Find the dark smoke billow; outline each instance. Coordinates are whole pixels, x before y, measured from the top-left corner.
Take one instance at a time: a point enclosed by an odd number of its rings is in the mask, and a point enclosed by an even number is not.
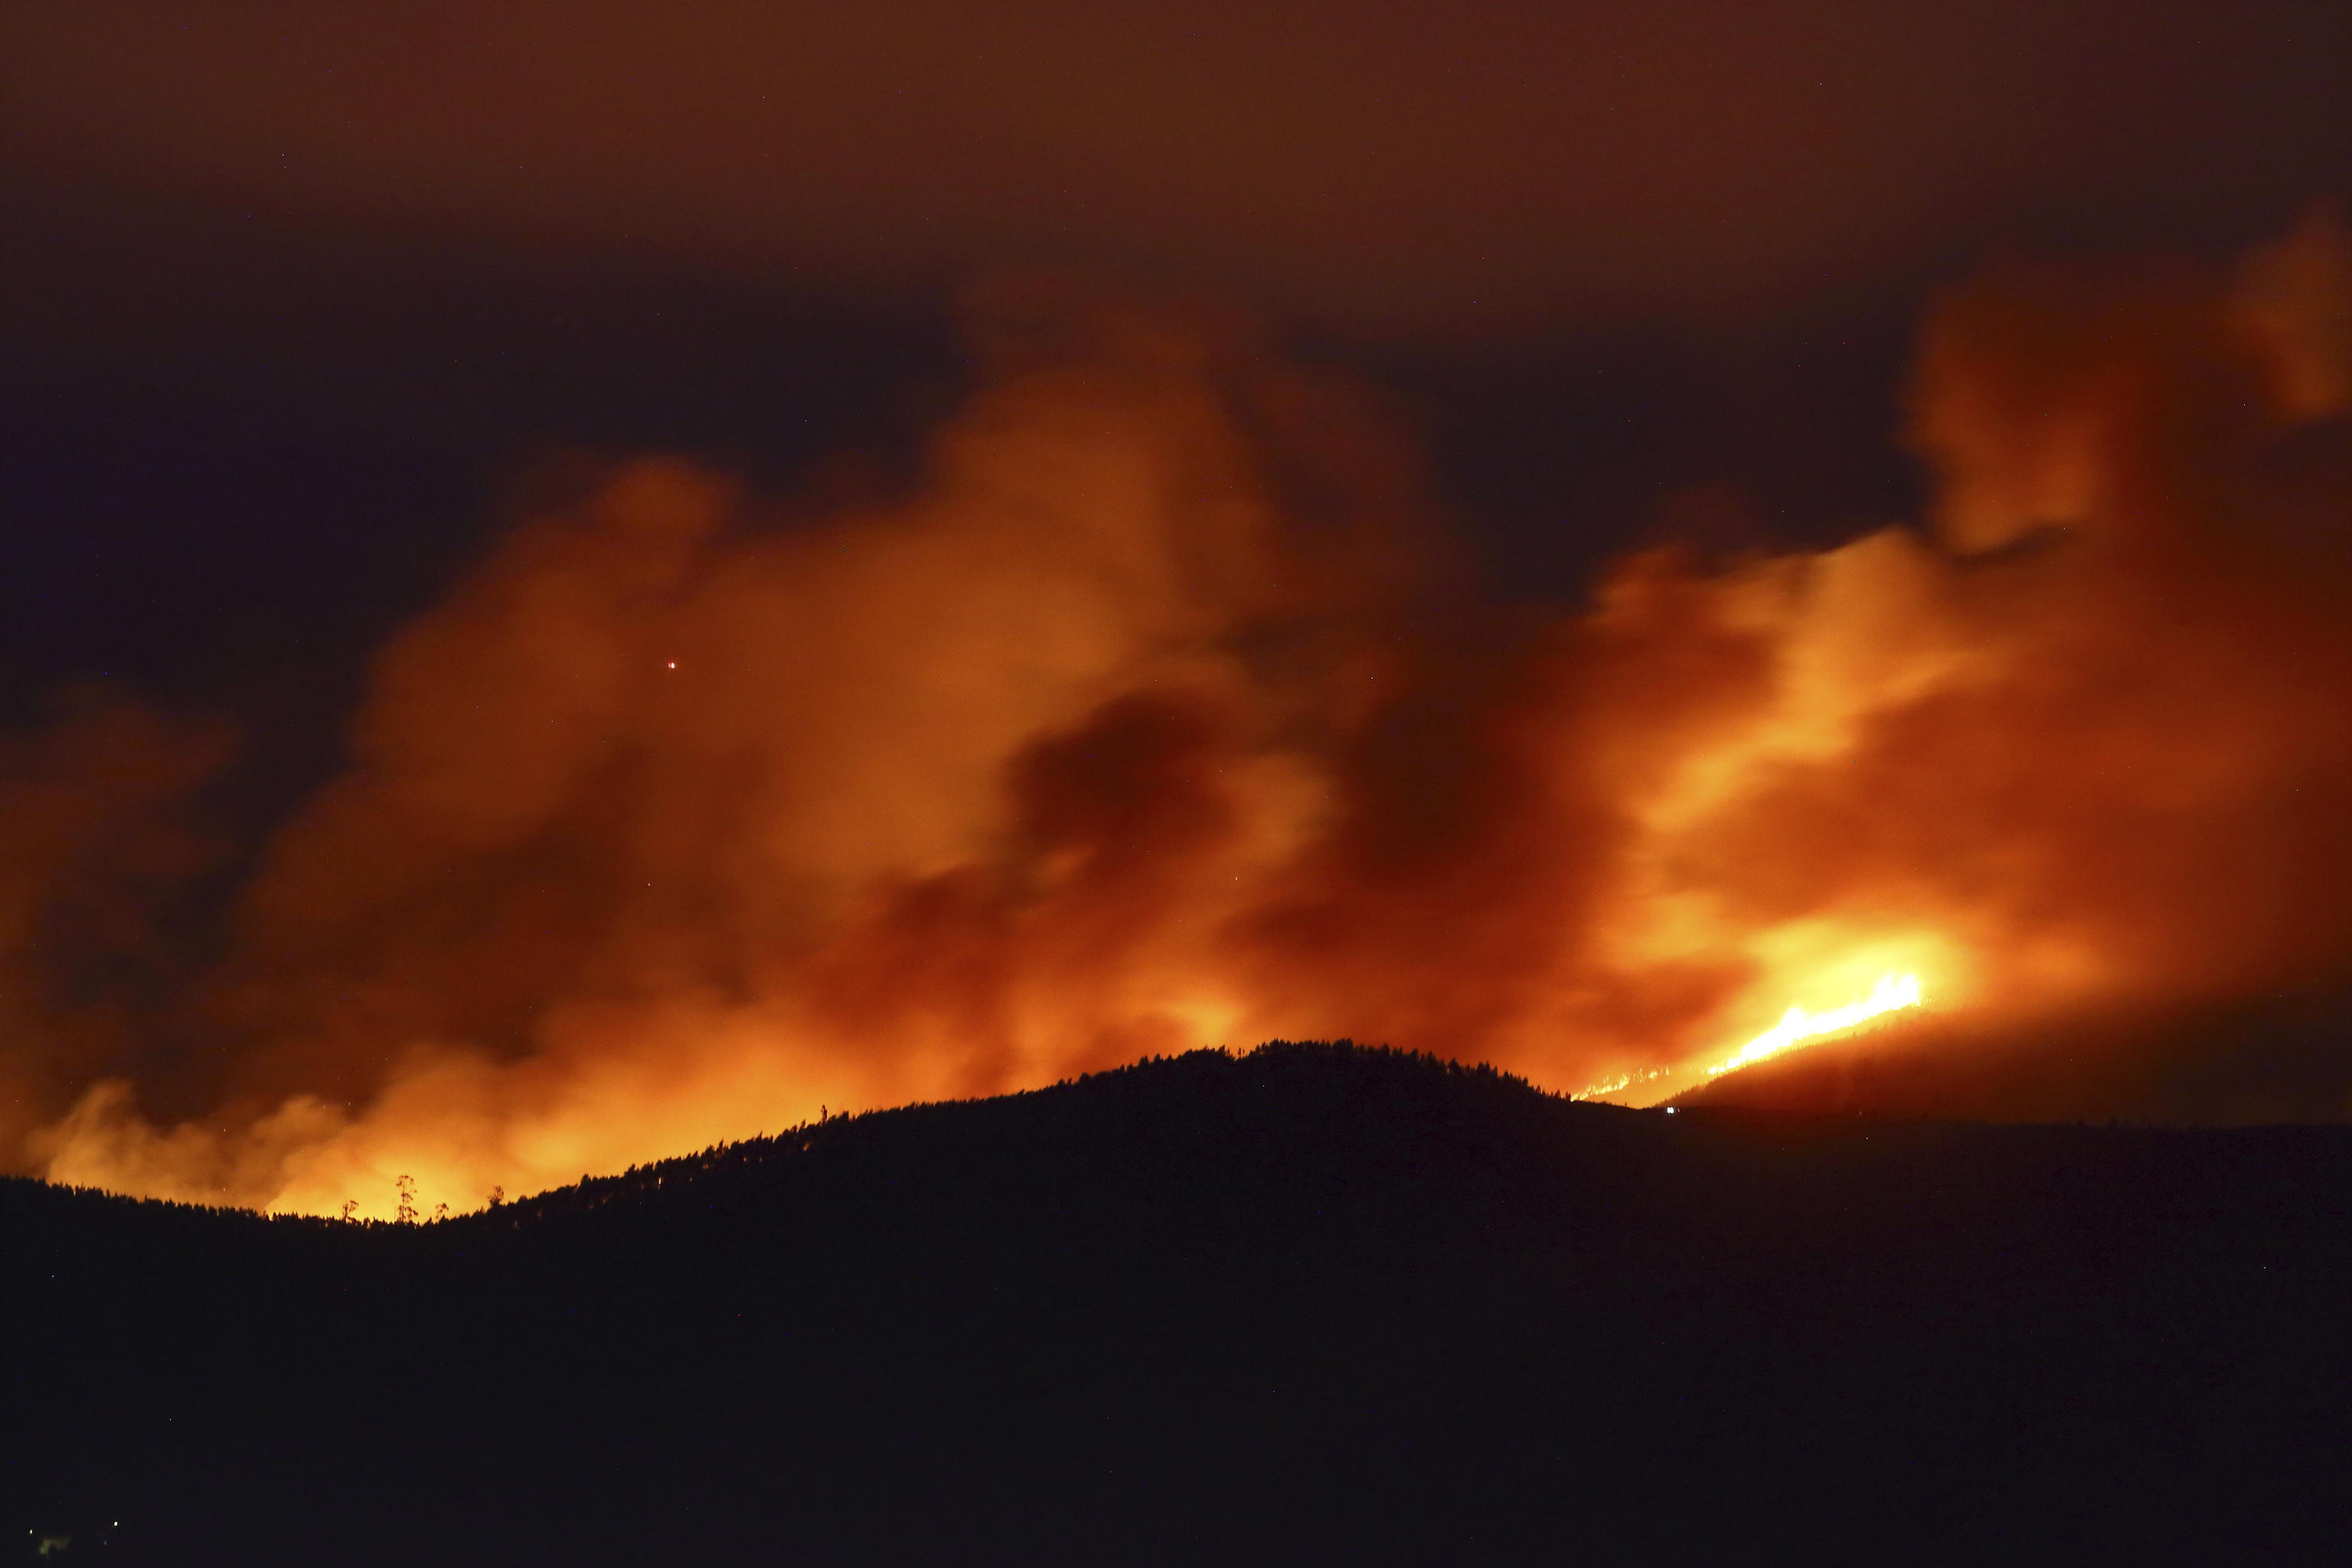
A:
[[[49,835],[7,859],[7,1057],[19,1163],[59,1181],[291,1209],[388,1211],[397,1173],[457,1207],[854,1106],[1006,1089],[1175,1048],[1344,1035],[1499,1063],[1551,1088],[1654,1100],[1689,1089],[1790,1007],[1837,1008],[1892,973],[1916,974],[1959,1052],[2031,1037],[2037,1019],[2210,1009],[2257,993],[2326,994],[2352,961],[2352,247],[2320,218],[2227,277],[2000,268],[1931,311],[1911,396],[1909,437],[1937,475],[1934,515],[1825,552],[1712,563],[1664,552],[1624,560],[1583,608],[1546,616],[1479,604],[1426,521],[1435,512],[1365,398],[1204,319],[1065,301],[1054,332],[1003,342],[994,379],[938,434],[916,492],[809,519],[678,460],[623,462],[579,502],[531,521],[378,658],[345,771],[282,828],[240,897],[229,952],[172,994],[172,1037],[205,1039],[229,1061],[213,1115],[161,1126],[143,1112],[136,1033],[99,1049],[38,935],[58,909],[175,868],[119,859],[115,826]],[[214,753],[133,716],[136,789],[68,764],[71,728],[13,742],[5,788],[72,803],[89,823],[163,823]],[[2294,1113],[2340,1115],[2336,1079],[2319,1072]]]

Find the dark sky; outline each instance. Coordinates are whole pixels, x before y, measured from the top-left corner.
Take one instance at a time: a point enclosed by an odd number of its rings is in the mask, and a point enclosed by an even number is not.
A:
[[[1912,507],[1917,479],[1891,438],[1913,325],[1926,295],[2000,252],[2228,254],[2352,186],[2352,13],[2337,4],[2133,3],[1424,5],[1218,0],[1180,5],[672,4],[83,4],[6,8],[0,351],[0,697],[23,719],[59,680],[104,672],[151,693],[238,713],[295,773],[320,762],[364,654],[468,558],[517,477],[564,449],[688,448],[782,479],[845,448],[888,466],[960,384],[956,291],[1003,268],[1073,264],[1146,288],[1205,292],[1261,314],[1300,353],[1357,371],[1388,392],[1426,441],[1474,552],[1515,590],[1572,596],[1605,554],[1663,526],[1822,541]]]

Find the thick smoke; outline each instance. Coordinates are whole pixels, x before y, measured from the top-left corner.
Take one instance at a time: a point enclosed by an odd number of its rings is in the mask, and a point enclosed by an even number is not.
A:
[[[676,460],[621,465],[575,504],[533,521],[380,656],[346,771],[283,830],[243,895],[228,956],[177,992],[172,1037],[206,1039],[229,1065],[211,1116],[160,1128],[141,1112],[138,1049],[48,1003],[34,927],[211,755],[158,733],[122,741],[163,759],[127,784],[72,726],[150,721],[72,719],[11,766],[79,826],[6,864],[10,1078],[26,1162],[56,1179],[298,1209],[388,1212],[397,1173],[456,1207],[846,1108],[1028,1086],[1160,1050],[1339,1034],[1498,1062],[1563,1090],[1622,1080],[1645,1100],[1687,1086],[1790,1005],[1836,1006],[1903,969],[1977,1033],[2008,1021],[2340,986],[2352,958],[2352,250],[2319,220],[2230,278],[2001,269],[1941,301],[1926,328],[1910,434],[1939,480],[1934,518],[1821,553],[1709,563],[1664,552],[1625,560],[1582,611],[1548,615],[1481,604],[1449,563],[1416,474],[1366,399],[1203,320],[1070,303],[998,331],[994,379],[937,437],[918,492],[814,518]]]
[[[40,1121],[98,1079],[140,1062],[142,1005],[171,982],[153,964],[157,918],[170,911],[170,892],[215,862],[218,848],[195,831],[180,807],[188,793],[226,760],[229,736],[218,728],[172,721],[108,688],[84,687],[62,693],[51,723],[37,734],[0,738],[0,1139],[13,1152]]]

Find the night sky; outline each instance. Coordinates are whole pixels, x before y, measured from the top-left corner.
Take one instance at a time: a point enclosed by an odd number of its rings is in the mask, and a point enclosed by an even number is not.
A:
[[[519,479],[563,451],[682,449],[776,480],[848,452],[885,474],[966,375],[954,300],[1006,268],[1080,267],[1146,289],[1206,294],[1262,315],[1297,351],[1366,375],[1418,426],[1473,546],[1510,591],[1573,598],[1602,558],[1664,528],[1818,543],[1916,510],[1918,477],[1892,439],[1917,310],[1929,291],[2001,253],[2225,257],[2352,184],[2352,22],[2331,4],[1362,5],[1251,5],[772,7],[411,4],[375,13],[267,4],[12,5],[5,19],[5,419],[0,436],[0,664],[9,711],[26,719],[58,682],[102,673],[148,692],[316,728],[350,697],[357,661],[467,559]]]

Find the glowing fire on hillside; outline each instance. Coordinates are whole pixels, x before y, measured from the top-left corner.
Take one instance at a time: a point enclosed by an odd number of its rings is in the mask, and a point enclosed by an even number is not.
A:
[[[1921,988],[1917,975],[1887,973],[1879,980],[1869,995],[1835,1009],[1815,1014],[1791,1005],[1776,1026],[1750,1041],[1731,1058],[1706,1069],[1709,1077],[1717,1077],[1775,1055],[1797,1044],[1845,1031],[1893,1011],[1920,1005]]]
[[[1013,345],[976,402],[940,431],[921,488],[851,508],[779,505],[688,462],[635,462],[525,526],[377,658],[347,768],[280,831],[241,898],[231,950],[142,1036],[68,981],[113,971],[151,884],[205,866],[172,832],[172,802],[217,762],[215,740],[95,700],[0,752],[0,1138],[18,1169],[136,1193],[319,1212],[392,1213],[398,1176],[454,1210],[839,1110],[1024,1088],[1160,1052],[1339,1036],[1493,1062],[1549,1087],[1657,1095],[1920,1000],[1986,1015],[2329,983],[2352,969],[2352,249],[2325,223],[2205,284],[2002,274],[1935,310],[1912,393],[1909,438],[1938,477],[1933,516],[1829,549],[1715,563],[1664,550],[1622,560],[1587,605],[1543,613],[1479,601],[1426,520],[1439,511],[1357,393],[1202,322],[1073,308],[1074,328]],[[1857,994],[1852,1005],[1790,1013],[1725,1062],[1722,1050],[1790,1000]]]

